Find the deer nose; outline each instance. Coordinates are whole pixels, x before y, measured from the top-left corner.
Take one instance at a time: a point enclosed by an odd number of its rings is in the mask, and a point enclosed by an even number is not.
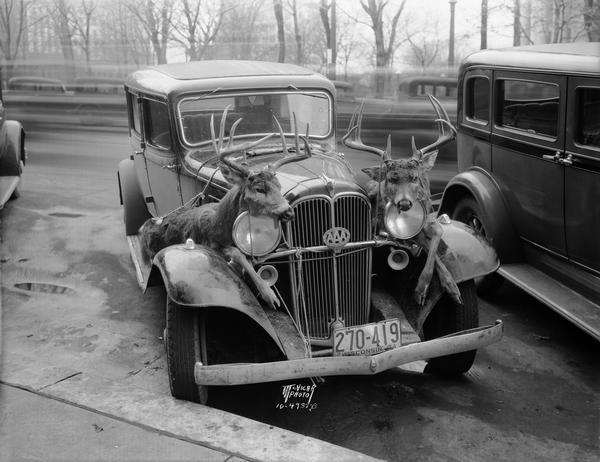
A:
[[[406,199],[402,199],[398,202],[397,206],[400,211],[408,211],[411,207],[412,209],[412,202],[408,199],[404,198]]]
[[[291,207],[289,207],[283,211],[279,216],[280,220],[285,222],[289,221],[295,217],[294,213]]]

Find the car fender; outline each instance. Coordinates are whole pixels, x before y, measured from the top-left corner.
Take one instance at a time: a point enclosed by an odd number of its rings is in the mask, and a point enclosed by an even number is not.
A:
[[[451,215],[459,200],[470,195],[478,204],[482,214],[482,218],[486,225],[487,238],[496,251],[500,260],[504,263],[516,262],[522,259],[521,247],[519,238],[509,213],[500,188],[494,179],[483,169],[475,167],[454,176],[445,188],[439,210],[440,215],[444,213]]]
[[[26,155],[24,146],[25,136],[24,130],[20,122],[11,120],[5,121],[0,130],[0,170],[2,176],[20,176],[23,170],[22,166],[26,161]]]
[[[156,271],[160,272],[168,296],[171,300],[184,307],[195,307],[199,308],[216,307],[236,310],[245,314],[259,325],[273,340],[283,353],[288,355],[278,334],[275,330],[264,310],[248,286],[233,270],[219,253],[207,247],[196,245],[192,250],[183,245],[175,245],[166,248],[157,253],[153,260],[153,266],[149,278],[149,285],[157,276]]]
[[[438,250],[441,260],[450,272],[453,278],[456,283],[483,276],[497,270],[499,266],[499,260],[496,252],[494,249],[481,234],[465,224],[457,221],[452,221],[449,223],[442,223],[443,234],[441,239],[442,241]]]

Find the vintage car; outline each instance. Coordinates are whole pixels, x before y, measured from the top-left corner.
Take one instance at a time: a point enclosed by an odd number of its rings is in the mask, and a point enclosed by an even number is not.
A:
[[[12,120],[7,120],[2,94],[2,90],[0,88],[0,210],[8,200],[18,198],[20,194],[19,187],[26,159],[25,138],[25,133],[23,127],[18,121]]]
[[[600,151],[600,43],[573,43],[521,47],[477,52],[466,59],[460,67],[458,102],[458,166],[461,173],[451,180],[444,193],[441,208],[443,212],[482,231],[497,250],[501,263],[499,271],[481,281],[481,292],[492,294],[504,279],[509,280],[600,340]]]
[[[342,154],[336,150],[334,85],[328,79],[307,69],[289,64],[246,61],[206,61],[164,65],[134,72],[125,82],[132,154],[118,165],[118,180],[126,233],[140,287],[160,285],[167,291],[165,340],[171,392],[176,398],[206,402],[208,387],[245,384],[333,375],[374,374],[405,363],[428,359],[428,372],[459,375],[470,369],[477,349],[501,339],[502,322],[479,328],[477,299],[473,280],[494,271],[498,264],[495,254],[482,237],[464,224],[441,217],[443,233],[435,261],[445,265],[460,290],[461,303],[456,303],[444,292],[436,275],[420,304],[414,297],[415,285],[429,254],[416,240],[427,218],[420,203],[405,213],[391,203],[386,208],[386,229],[374,224],[372,202]],[[151,254],[145,253],[146,229],[161,229],[183,239],[171,240]],[[197,239],[185,231],[187,225],[201,227]],[[197,222],[176,221],[188,216],[198,216]],[[259,204],[262,213],[252,212]]]

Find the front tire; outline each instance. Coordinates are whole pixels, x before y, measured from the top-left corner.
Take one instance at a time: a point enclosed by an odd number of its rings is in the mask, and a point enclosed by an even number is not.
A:
[[[208,387],[197,385],[194,376],[194,368],[197,361],[207,364],[207,354],[205,328],[206,321],[204,313],[200,309],[182,306],[170,300],[167,295],[166,312],[166,331],[165,338],[167,357],[168,372],[171,394],[176,398],[206,404],[208,399]]]
[[[475,328],[479,326],[478,303],[474,280],[468,280],[458,284],[463,304],[457,304],[446,294],[438,301],[427,318],[423,328],[425,340],[430,340],[464,330]],[[450,355],[429,359],[424,372],[444,376],[456,376],[466,373],[471,367],[475,359],[476,349]]]
[[[464,223],[480,233],[490,241],[490,229],[486,224],[482,213],[478,203],[471,197],[464,197],[458,201],[451,215],[451,219]],[[484,297],[493,295],[503,283],[503,279],[498,273],[492,273],[477,279],[476,284],[479,295]]]

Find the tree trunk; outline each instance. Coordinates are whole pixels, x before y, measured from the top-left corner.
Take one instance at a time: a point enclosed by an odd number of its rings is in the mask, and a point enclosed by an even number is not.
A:
[[[520,46],[521,31],[521,27],[520,23],[521,19],[520,10],[520,0],[514,0],[513,24],[513,46]]]
[[[481,0],[481,31],[480,49],[487,49],[487,33],[488,11],[488,0]]]
[[[300,30],[298,19],[297,3],[296,0],[293,0],[292,7],[293,19],[294,25],[294,29],[296,45],[296,64],[303,64],[302,36]]]
[[[273,0],[274,10],[277,25],[278,37],[279,51],[278,58],[278,62],[285,62],[285,34],[283,14],[282,0]]]
[[[600,41],[600,5],[598,1],[592,0],[585,0],[585,7],[583,15],[585,28],[588,38],[589,42],[595,42]]]

